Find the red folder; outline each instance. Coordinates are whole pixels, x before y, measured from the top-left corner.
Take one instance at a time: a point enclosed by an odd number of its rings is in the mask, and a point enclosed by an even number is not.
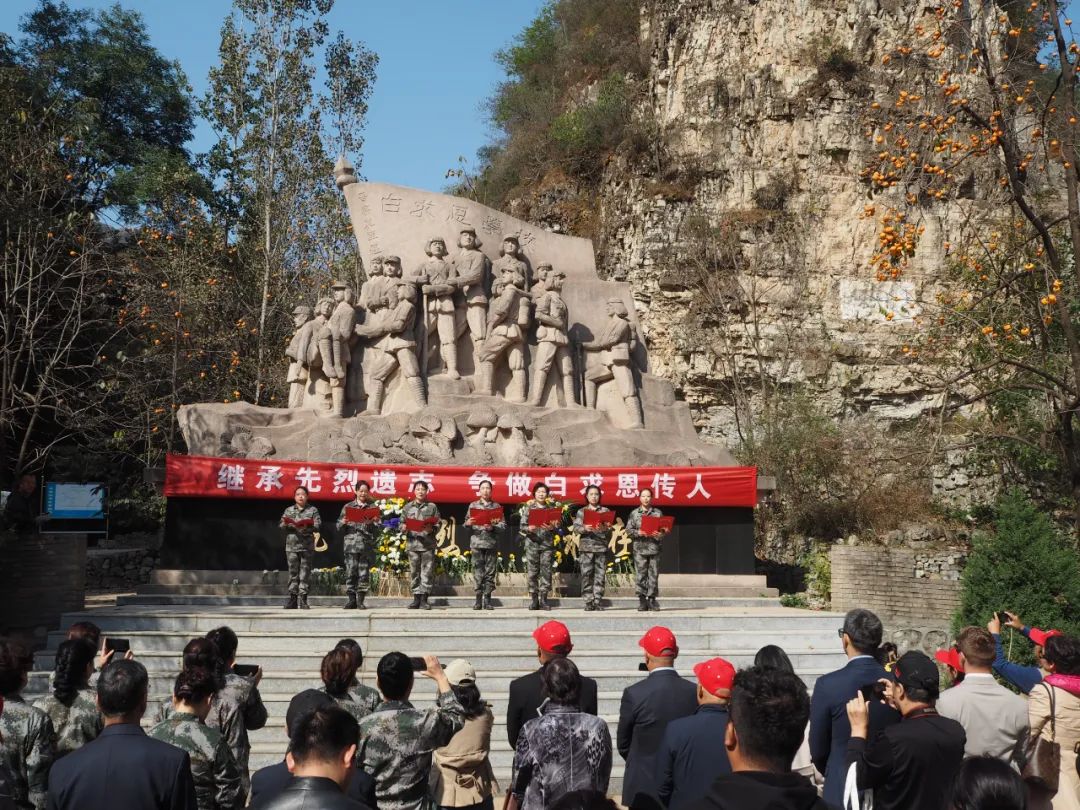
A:
[[[673,528],[674,522],[674,518],[670,516],[652,516],[646,515],[641,518],[641,534],[652,535],[670,532]]]
[[[432,517],[422,519],[410,518],[406,518],[405,523],[407,531],[414,533],[427,533],[428,529],[438,523],[438,518]]]
[[[562,510],[557,507],[551,507],[547,508],[533,508],[529,510],[528,517],[528,526],[531,528],[542,528],[549,524],[561,522],[562,514]]]
[[[496,508],[470,508],[469,513],[469,518],[475,527],[487,527],[495,523],[501,522],[504,518],[504,513],[501,506]]]
[[[374,522],[380,520],[381,513],[378,507],[366,507],[364,508],[351,506],[347,506],[345,510],[345,522],[354,524]]]
[[[314,527],[314,520],[311,518],[295,519],[288,517],[283,517],[282,521],[286,526],[301,529]]]
[[[583,514],[583,525],[587,528],[608,528],[612,525],[614,518],[614,513],[610,511],[606,511],[590,510],[586,509]]]

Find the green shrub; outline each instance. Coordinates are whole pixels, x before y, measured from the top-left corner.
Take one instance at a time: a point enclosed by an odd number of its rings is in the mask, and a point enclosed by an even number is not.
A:
[[[953,620],[954,631],[969,625],[984,626],[995,611],[1004,610],[1017,614],[1027,625],[1043,628],[1057,628],[1073,634],[1080,631],[1080,556],[1049,517],[1021,492],[1014,490],[1002,497],[998,504],[992,532],[977,535],[962,578],[961,605]],[[1015,650],[1017,660],[1032,662],[1031,644],[1021,643]]]

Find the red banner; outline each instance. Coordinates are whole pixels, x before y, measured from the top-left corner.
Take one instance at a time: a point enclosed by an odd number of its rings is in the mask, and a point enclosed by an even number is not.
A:
[[[605,503],[612,505],[637,504],[641,488],[652,488],[656,504],[663,506],[752,507],[756,504],[757,472],[755,467],[495,468],[476,469],[465,467],[355,464],[274,460],[256,460],[178,455],[168,455],[166,462],[165,496],[172,497],[220,497],[242,499],[290,499],[296,486],[307,486],[312,500],[344,501],[351,498],[355,481],[368,480],[374,497],[407,497],[414,482],[426,481],[430,488],[430,499],[435,502],[467,503],[476,499],[481,480],[492,481],[495,501],[514,504],[529,499],[534,484],[545,483],[554,499],[583,503],[585,487],[595,484],[603,489]]]

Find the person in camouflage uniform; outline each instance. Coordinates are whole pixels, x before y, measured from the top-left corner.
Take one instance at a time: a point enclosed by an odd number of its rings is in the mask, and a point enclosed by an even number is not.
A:
[[[208,727],[204,722],[211,710],[215,684],[214,675],[206,669],[196,668],[181,671],[175,682],[172,701],[173,711],[167,718],[159,722],[148,732],[149,736],[186,751],[189,755],[199,810],[238,810],[244,807],[246,799],[239,767],[225,740],[218,730]]]
[[[579,559],[582,595],[585,611],[603,610],[602,601],[605,592],[608,552],[612,529],[587,529],[584,524],[584,516],[587,511],[611,512],[599,503],[602,495],[599,486],[591,485],[586,488],[587,505],[576,512],[573,527],[580,538],[579,549]]]
[[[640,505],[630,513],[625,528],[633,543],[632,550],[636,573],[636,592],[639,599],[638,611],[659,610],[658,598],[658,558],[663,534],[644,534],[641,530],[642,518],[646,516],[662,517],[663,513],[652,505],[653,494],[651,488],[645,487],[639,493]]]
[[[311,559],[314,549],[314,533],[321,528],[321,517],[319,511],[308,502],[309,494],[305,487],[299,485],[294,492],[294,504],[288,507],[284,512],[279,525],[285,536],[287,561],[289,574],[289,596],[284,608],[289,609],[308,609],[307,597],[309,590]],[[312,520],[314,525],[298,527],[288,525],[286,521]]]
[[[427,500],[429,485],[423,481],[418,481],[412,486],[414,499],[405,504],[402,513],[402,519],[425,520],[433,518],[437,521],[420,532],[407,531],[407,550],[410,567],[411,590],[414,595],[413,601],[406,607],[410,609],[430,609],[429,597],[433,579],[436,542],[436,534],[441,516],[436,505]]]
[[[54,734],[51,722],[45,713],[27,703],[19,694],[27,682],[27,674],[32,664],[30,656],[20,645],[0,640],[0,695],[3,699],[3,711],[0,715],[0,771],[6,770],[11,780],[9,791],[18,810],[45,810],[49,771],[54,759],[52,741]]]
[[[491,595],[494,589],[497,569],[497,534],[505,528],[505,520],[499,520],[486,527],[475,527],[470,518],[466,520],[464,525],[471,527],[470,548],[474,571],[475,591],[476,596],[473,610],[492,610]],[[489,480],[482,480],[479,485],[479,499],[469,505],[469,510],[502,510],[501,506],[492,500],[493,483]]]
[[[524,540],[528,588],[531,599],[529,610],[550,610],[550,605],[547,600],[551,589],[554,554],[554,538],[555,528],[531,528],[528,524],[529,511],[534,508],[544,508],[548,506],[548,487],[542,483],[537,483],[532,489],[532,498],[520,507],[520,532]]]
[[[435,656],[425,656],[426,669],[420,673],[436,682],[438,693],[435,706],[423,711],[414,708],[408,700],[415,682],[411,661],[399,651],[384,655],[378,666],[379,688],[386,700],[374,712],[360,720],[360,744],[357,754],[358,765],[375,779],[378,810],[434,810],[435,803],[429,792],[429,779],[434,750],[446,745],[464,725],[464,710],[452,690],[441,665]]]
[[[267,723],[268,713],[258,688],[263,676],[261,666],[253,676],[238,675],[234,670],[238,647],[238,637],[229,627],[223,626],[210,631],[205,638],[214,644],[224,665],[224,687],[216,692],[211,703],[211,711],[205,720],[209,726],[220,730],[230,748],[240,770],[242,786],[245,796],[250,792],[250,780],[249,763],[251,746],[248,732],[262,729]]]
[[[374,563],[383,528],[380,520],[352,523],[345,520],[348,508],[359,509],[371,508],[375,504],[370,495],[370,483],[364,480],[358,480],[354,485],[355,496],[354,500],[343,506],[336,523],[337,530],[343,537],[347,600],[343,609],[365,609],[365,601],[370,585],[370,571]]]
[[[44,712],[50,719],[53,731],[52,743],[55,759],[59,759],[97,738],[104,726],[104,720],[96,704],[96,695],[88,686],[88,681],[94,669],[94,660],[97,652],[92,642],[84,638],[63,641],[58,647],[51,694],[36,701],[34,707]]]
[[[363,707],[365,715],[371,713],[382,702],[382,698],[377,690],[367,685],[360,683],[355,674],[349,686],[349,694],[353,701]],[[336,644],[335,649],[343,649],[349,652],[355,663],[356,671],[358,671],[363,662],[363,655],[362,650],[358,642],[351,638],[346,638],[341,640]]]
[[[359,686],[356,680],[357,663],[353,654],[348,648],[337,646],[324,657],[320,672],[324,685],[320,691],[326,694],[339,706],[348,712],[358,721],[372,712],[381,702],[381,697],[375,702],[368,700],[356,700],[351,689]],[[363,688],[372,691],[369,686]]]

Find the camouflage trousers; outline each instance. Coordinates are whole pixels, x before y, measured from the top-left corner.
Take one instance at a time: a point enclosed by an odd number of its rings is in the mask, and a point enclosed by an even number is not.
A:
[[[346,594],[368,593],[370,584],[370,569],[374,564],[375,556],[374,549],[365,543],[356,548],[346,551],[344,556],[346,573]]]
[[[309,591],[309,584],[312,552],[305,550],[300,551],[287,551],[287,558],[289,577],[288,593],[294,595],[307,595]]]
[[[497,565],[497,549],[472,549],[471,553],[474,571],[475,590],[476,594],[491,594],[495,588]]]
[[[429,550],[408,550],[408,556],[410,567],[410,579],[411,591],[414,595],[419,594],[430,594],[432,586],[435,558],[435,552],[433,548]]]
[[[550,543],[535,542],[527,539],[525,543],[525,555],[528,589],[529,593],[547,596],[551,592],[554,549]]]
[[[579,554],[579,561],[582,597],[586,604],[592,602],[597,603],[603,598],[605,590],[608,553],[604,551],[587,551],[581,550]]]
[[[644,554],[635,551],[633,555],[636,571],[635,575],[636,583],[636,594],[640,597],[656,598],[658,594],[658,554]]]

